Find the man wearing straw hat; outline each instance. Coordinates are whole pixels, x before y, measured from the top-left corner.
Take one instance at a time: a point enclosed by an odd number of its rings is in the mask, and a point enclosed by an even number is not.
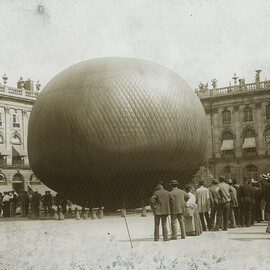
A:
[[[184,239],[186,238],[185,226],[184,221],[184,216],[183,216],[185,209],[185,202],[189,199],[189,195],[184,191],[179,189],[178,187],[179,183],[175,180],[171,180],[169,184],[171,188],[172,189],[170,193],[174,198],[175,201],[172,208],[171,209],[171,223],[172,231],[171,240],[176,240],[177,238],[177,220],[179,221],[181,233],[181,238]]]

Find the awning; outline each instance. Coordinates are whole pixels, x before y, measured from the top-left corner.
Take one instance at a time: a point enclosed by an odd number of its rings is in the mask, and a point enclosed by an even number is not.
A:
[[[47,191],[50,191],[51,195],[55,196],[57,193],[53,190],[49,188],[43,184],[28,184],[28,186],[31,190],[35,192],[36,191],[38,191],[41,195],[45,195],[46,190]]]
[[[0,155],[3,156],[9,156],[11,153],[7,150],[3,144],[0,144]]]
[[[6,192],[14,190],[13,189],[11,185],[2,184],[4,185],[0,185],[0,191],[2,194],[3,196],[3,192]]]
[[[232,150],[234,149],[234,144],[233,140],[223,140],[222,145],[220,149],[221,151]]]
[[[27,154],[25,150],[24,151],[21,145],[12,145],[12,156],[15,157],[20,157],[27,156]]]
[[[252,138],[245,138],[244,141],[242,148],[244,149],[249,148],[256,148],[256,142],[255,137],[250,137]]]

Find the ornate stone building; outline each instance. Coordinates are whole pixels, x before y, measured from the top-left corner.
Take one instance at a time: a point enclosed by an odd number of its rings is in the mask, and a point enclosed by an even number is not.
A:
[[[224,174],[228,178],[233,178],[241,179],[245,176],[251,179],[258,179],[260,174],[270,172],[270,80],[260,81],[260,74],[261,70],[256,70],[255,83],[250,83],[246,84],[244,79],[240,79],[234,74],[234,84],[227,87],[217,88],[217,81],[212,79],[212,88],[208,90],[208,86],[201,83],[196,91],[204,107],[208,123],[208,151],[207,155],[206,166],[216,178]]]
[[[34,91],[33,81],[29,80],[24,81],[21,77],[17,84],[17,88],[7,86],[8,77],[4,74],[3,78],[3,84],[0,83],[0,192],[7,191],[14,189],[17,193],[21,190],[27,190],[31,189],[40,191],[43,195],[45,189],[48,190],[34,175],[30,168],[27,153],[27,143],[28,123],[32,107],[38,95],[38,91],[41,87],[38,81],[36,85],[37,90]]]

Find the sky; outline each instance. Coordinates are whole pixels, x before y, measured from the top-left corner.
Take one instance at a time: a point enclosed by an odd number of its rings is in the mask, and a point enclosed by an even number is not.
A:
[[[255,70],[262,69],[261,79],[270,78],[270,1],[266,0],[233,0],[131,0],[60,0],[54,1],[46,0],[0,0],[0,75],[7,74],[8,78],[8,85],[14,86],[21,75],[25,79],[30,78],[35,81],[40,80],[42,88],[57,74],[71,65],[84,60],[98,57],[113,56],[119,56],[145,59],[161,64],[178,73],[192,88],[196,88],[200,82],[211,84],[213,78],[218,80],[218,87],[228,86],[235,72],[241,78],[245,78],[246,83],[254,82]]]

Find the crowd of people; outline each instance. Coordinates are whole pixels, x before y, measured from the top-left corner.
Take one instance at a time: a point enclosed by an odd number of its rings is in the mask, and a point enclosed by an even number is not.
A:
[[[56,205],[58,212],[61,207],[61,212],[62,210],[65,215],[66,211],[67,200],[62,196],[57,193],[55,198],[51,195],[50,191],[45,191],[45,195],[42,195],[36,191],[32,191],[28,192],[22,190],[18,195],[14,190],[0,193],[0,216],[5,218],[14,217],[19,207],[21,217],[25,217],[38,218],[40,215],[41,208],[44,212],[45,216],[49,215],[53,215],[53,210],[52,206]]]
[[[213,178],[211,187],[205,187],[204,181],[200,181],[196,187],[193,185],[187,185],[184,191],[178,188],[179,183],[175,180],[169,181],[169,191],[163,188],[163,182],[158,182],[154,193],[151,198],[150,202],[154,215],[154,240],[159,241],[159,233],[160,219],[162,224],[163,241],[177,240],[177,220],[180,224],[181,238],[185,239],[187,235],[199,235],[204,231],[218,231],[222,230],[226,231],[230,228],[243,227],[250,227],[256,222],[267,221],[269,220],[266,232],[270,233],[270,173],[260,175],[261,181],[250,180],[244,177],[241,185],[237,180],[233,179],[225,180],[224,176],[219,176],[219,181]],[[171,229],[171,237],[169,238],[168,233],[167,222],[169,222]]]

